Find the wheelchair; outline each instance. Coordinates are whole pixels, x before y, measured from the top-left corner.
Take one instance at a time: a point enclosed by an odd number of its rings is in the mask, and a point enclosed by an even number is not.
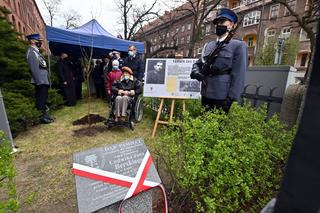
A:
[[[132,130],[134,130],[134,125],[142,120],[143,116],[143,102],[142,97],[138,94],[132,98],[128,106],[127,111],[127,119],[124,121],[115,121],[115,117],[114,112],[115,103],[116,95],[112,95],[111,100],[111,107],[108,118],[107,119],[105,123],[107,127],[107,128],[118,127],[126,127]]]

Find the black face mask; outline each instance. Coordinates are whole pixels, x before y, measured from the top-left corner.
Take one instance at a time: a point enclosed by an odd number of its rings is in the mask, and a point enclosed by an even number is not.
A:
[[[216,35],[218,36],[222,36],[223,35],[228,31],[227,26],[221,25],[217,25],[216,28]]]
[[[36,42],[35,44],[39,49],[42,45],[42,42],[40,41]]]

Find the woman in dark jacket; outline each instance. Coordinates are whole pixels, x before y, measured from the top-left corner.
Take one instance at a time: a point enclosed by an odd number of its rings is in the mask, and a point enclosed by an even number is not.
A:
[[[116,81],[112,86],[112,93],[116,95],[114,111],[115,119],[116,117],[115,121],[118,121],[120,119],[124,121],[126,119],[128,106],[133,97],[134,96],[140,94],[142,91],[142,83],[138,80],[133,77],[133,73],[131,69],[128,67],[122,67],[122,71],[123,73],[120,79],[121,80]]]

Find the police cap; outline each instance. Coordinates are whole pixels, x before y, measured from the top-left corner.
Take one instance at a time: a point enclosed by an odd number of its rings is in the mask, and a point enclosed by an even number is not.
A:
[[[233,23],[237,23],[238,22],[238,18],[236,14],[236,13],[231,10],[227,8],[222,8],[218,10],[216,18],[213,20],[213,24],[216,24],[219,19],[227,19],[233,22]]]
[[[42,40],[39,34],[29,34],[31,35],[27,35],[26,37],[29,41],[32,40]]]

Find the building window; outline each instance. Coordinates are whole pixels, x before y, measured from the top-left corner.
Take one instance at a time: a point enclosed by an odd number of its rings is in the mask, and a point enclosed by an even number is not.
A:
[[[290,37],[291,31],[291,27],[286,27],[282,28],[282,29],[281,33],[284,38],[286,38]]]
[[[296,5],[296,0],[287,0],[287,3],[292,10],[295,11]],[[284,14],[284,16],[289,16],[290,14],[289,9],[288,11],[287,7],[285,7]]]
[[[254,25],[259,23],[261,14],[261,11],[253,11],[251,12],[246,15],[245,14],[243,25],[244,27]]]
[[[308,53],[303,53],[301,56],[300,66],[302,67],[306,67],[307,63],[308,55]]]
[[[271,37],[275,36],[276,32],[274,29],[271,29],[267,31],[267,37]]]
[[[170,37],[170,33],[168,32],[166,35],[167,39],[168,38]]]
[[[229,2],[230,4],[231,9],[234,9],[240,7],[241,3],[241,1],[239,0],[233,0]]]
[[[192,36],[188,35],[186,40],[188,44],[190,42],[191,38],[191,37]]]
[[[165,46],[165,43],[162,43],[162,48],[166,47]]]
[[[300,35],[299,40],[301,41],[305,41],[311,39],[307,36],[309,35],[302,29],[300,31]]]
[[[177,47],[179,44],[179,39],[177,37],[175,42],[176,44]]]
[[[248,4],[250,4],[258,1],[260,0],[244,0],[243,3],[247,5]]]
[[[191,24],[188,24],[187,26],[187,30],[191,30]]]
[[[185,27],[184,24],[181,28],[181,32],[184,32],[185,31]]]
[[[253,36],[249,36],[248,39],[248,44],[247,42],[248,46],[249,47],[254,47],[255,46],[254,37]]]
[[[176,33],[180,32],[179,31],[179,27],[176,28]]]
[[[14,15],[12,15],[12,23],[14,27],[16,27],[16,23]]]
[[[209,23],[210,24],[206,24],[205,27],[205,35],[209,35],[210,33],[211,28],[211,24]]]
[[[185,38],[183,36],[181,39],[181,44],[184,44]]]
[[[163,40],[164,40],[166,35],[164,33],[162,36]]]
[[[204,48],[198,48],[197,55],[199,58],[202,54],[202,49]]]
[[[279,4],[275,5],[272,5],[270,8],[270,19],[272,19],[277,18],[279,14],[279,10],[280,6]]]
[[[174,45],[174,41],[171,41],[170,46],[171,47],[175,46]]]

